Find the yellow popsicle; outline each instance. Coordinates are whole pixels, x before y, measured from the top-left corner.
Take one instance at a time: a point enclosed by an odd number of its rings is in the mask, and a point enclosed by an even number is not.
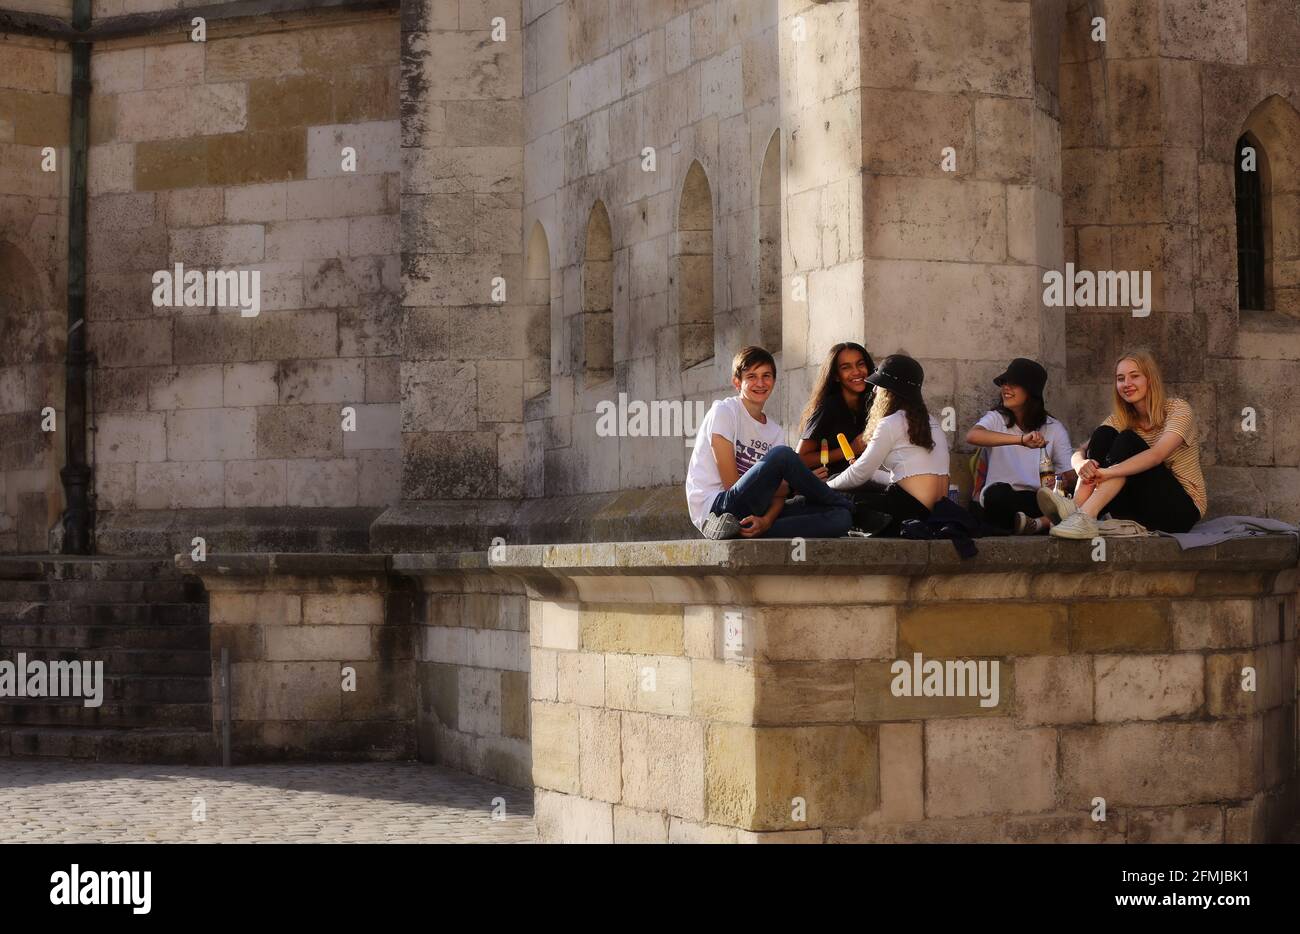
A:
[[[837,440],[844,455],[847,461],[851,463],[855,461],[856,457],[848,440],[842,432],[837,435]]]

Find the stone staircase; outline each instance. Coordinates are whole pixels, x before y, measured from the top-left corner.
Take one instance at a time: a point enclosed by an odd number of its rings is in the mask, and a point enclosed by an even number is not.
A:
[[[0,659],[13,662],[21,652],[30,661],[103,661],[103,704],[88,708],[81,698],[34,698],[0,697],[0,757],[52,757],[124,762],[213,764],[219,757],[212,719],[212,679],[207,598],[198,579],[183,577],[169,559],[53,556],[13,557],[0,557]]]

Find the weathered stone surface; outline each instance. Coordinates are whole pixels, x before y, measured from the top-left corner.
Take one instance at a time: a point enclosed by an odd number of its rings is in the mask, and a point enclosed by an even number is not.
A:
[[[1197,723],[1133,723],[1088,727],[1062,732],[1060,743],[1062,793],[1070,805],[1085,809],[1094,796],[1105,796],[1109,805],[1170,805],[1239,798],[1252,794],[1254,789],[1251,720],[1229,720]]]
[[[1046,812],[1054,808],[1057,790],[1057,738],[1055,730],[1018,728],[1008,720],[934,720],[926,724],[926,816],[938,818]]]

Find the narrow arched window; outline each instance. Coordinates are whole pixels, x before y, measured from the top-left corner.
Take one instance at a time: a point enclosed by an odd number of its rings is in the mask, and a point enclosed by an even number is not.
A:
[[[588,388],[613,378],[613,259],[611,225],[608,213],[603,203],[598,200],[592,209],[587,230],[582,278],[582,309],[579,322],[583,360],[584,383]]]
[[[527,355],[524,372],[524,399],[531,399],[544,394],[550,389],[552,280],[548,239],[541,222],[536,221],[529,239],[526,266],[527,271],[526,322]]]
[[[1267,263],[1264,217],[1264,196],[1261,165],[1264,157],[1258,142],[1246,133],[1238,140],[1236,148],[1235,181],[1239,307],[1244,310],[1261,310],[1265,308],[1265,272]]]
[[[783,337],[781,210],[780,134],[779,129],[772,137],[767,148],[760,175],[759,202],[759,343],[775,354],[781,350]]]
[[[682,189],[671,275],[675,283],[679,347],[681,369],[685,370],[711,359],[714,355],[713,209],[711,188],[701,165],[697,160],[690,166]]]

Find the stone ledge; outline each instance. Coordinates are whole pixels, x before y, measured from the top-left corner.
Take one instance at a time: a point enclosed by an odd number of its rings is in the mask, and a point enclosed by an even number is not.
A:
[[[689,520],[683,487],[677,485],[615,492],[511,501],[453,501],[403,504],[389,509],[376,519],[369,532],[372,551],[398,553],[475,551],[487,549],[497,536],[515,545],[572,542],[646,541],[680,538],[698,538],[699,534]]]
[[[96,548],[101,555],[148,556],[190,551],[192,538],[204,536],[209,552],[256,553],[294,552],[365,553],[370,551],[369,526],[381,510],[377,507],[313,508],[285,508],[200,509],[188,510],[117,510],[100,512],[96,518]]]
[[[176,568],[193,573],[229,577],[307,576],[362,575],[386,574],[389,569],[389,556],[376,554],[256,553],[210,554],[206,561],[195,561],[187,551],[173,556]]]
[[[669,541],[504,546],[502,560],[491,562],[494,568],[505,571],[551,570],[570,573],[615,575],[662,574],[666,569],[686,575],[713,574],[783,573],[804,575],[881,574],[912,575],[1021,571],[1029,573],[1130,570],[1282,571],[1296,567],[1300,549],[1294,536],[1281,536],[1232,541],[1215,546],[1184,551],[1171,538],[1107,539],[1107,561],[1092,561],[1092,544],[1058,539],[994,538],[976,540],[980,554],[968,560],[960,559],[950,541],[869,540],[865,539],[807,540],[802,560],[795,560],[791,540]],[[418,556],[400,555],[394,558],[406,567],[418,567]]]

